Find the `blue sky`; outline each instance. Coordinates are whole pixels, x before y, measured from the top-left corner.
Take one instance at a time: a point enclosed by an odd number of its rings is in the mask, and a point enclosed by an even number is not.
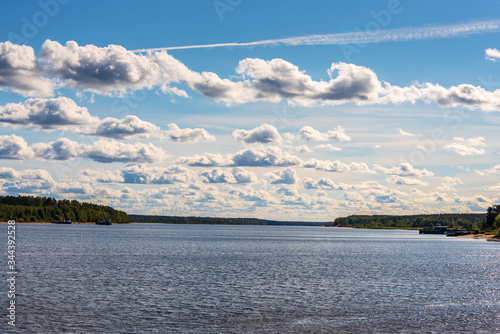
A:
[[[21,5],[14,2],[4,3],[0,31],[0,194],[26,194],[70,198],[112,205],[131,213],[178,215],[235,216],[300,220],[330,220],[348,214],[400,214],[446,212],[480,212],[500,201],[500,142],[497,135],[500,124],[500,45],[500,4],[490,1],[377,1],[363,2],[303,1],[247,1],[243,0],[122,2],[44,0]],[[226,44],[259,42],[250,46]]]

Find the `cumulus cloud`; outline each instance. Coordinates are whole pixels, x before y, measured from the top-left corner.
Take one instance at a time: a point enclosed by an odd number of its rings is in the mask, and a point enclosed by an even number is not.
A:
[[[176,160],[176,163],[181,164],[186,164],[192,166],[208,166],[259,167],[282,166],[294,166],[302,164],[302,160],[299,158],[287,152],[282,151],[279,147],[252,147],[240,151],[234,154],[220,154],[206,153],[199,155],[195,155],[188,157],[181,157]]]
[[[257,167],[278,166],[295,166],[301,164],[302,160],[295,156],[294,156],[287,152],[282,151],[279,147],[272,147],[260,148],[254,147],[256,148],[251,148],[237,152],[232,158],[234,166],[253,166]]]
[[[132,164],[126,166],[120,171],[123,178],[123,183],[142,184],[164,184],[185,183],[193,179],[193,174],[189,170],[182,166],[171,166],[166,168],[162,167],[149,167],[145,165]]]
[[[263,124],[258,127],[248,131],[243,129],[238,129],[234,131],[232,135],[235,140],[241,141],[247,143],[263,143],[278,142],[282,142],[282,139],[278,131],[275,127],[268,124]]]
[[[402,162],[398,167],[386,168],[376,164],[373,166],[373,170],[382,172],[387,174],[400,176],[405,177],[417,177],[430,176],[434,175],[433,173],[424,168],[420,170],[416,168],[414,168],[411,164],[407,162]]]
[[[362,163],[352,162],[348,164],[342,162],[338,160],[333,161],[325,160],[312,159],[303,163],[301,167],[310,168],[314,168],[318,170],[322,170],[331,172],[348,173],[346,172],[363,173],[368,173],[373,174],[374,172],[369,167],[366,163]]]
[[[153,134],[159,133],[160,129],[155,125],[149,122],[141,120],[137,116],[129,115],[120,120],[112,117],[108,117],[100,121],[99,125],[95,129],[91,131],[91,134],[98,136],[108,137],[120,139],[126,138],[134,135],[138,135],[143,137],[147,137]]]
[[[91,45],[80,46],[72,40],[64,45],[48,40],[43,44],[39,59],[35,57],[33,50],[29,47],[14,45],[9,42],[3,43],[1,51],[5,56],[0,65],[0,84],[24,95],[40,94],[47,95],[52,92],[53,86],[50,80],[40,75],[42,73],[68,88],[81,89],[103,95],[121,94],[135,90],[157,87],[160,91],[187,97],[187,93],[172,85],[182,83],[201,94],[226,104],[245,103],[259,101],[265,101],[277,103],[284,100],[291,104],[309,106],[318,104],[333,105],[352,103],[360,105],[375,104],[395,104],[422,101],[446,107],[462,106],[466,108],[493,111],[500,109],[500,90],[488,91],[481,87],[465,84],[445,88],[437,84],[427,83],[415,84],[405,87],[394,86],[389,83],[380,81],[374,71],[366,67],[340,62],[332,63],[327,72],[330,77],[329,81],[316,81],[295,65],[282,59],[265,60],[248,58],[240,61],[236,71],[240,78],[239,82],[225,79],[212,72],[197,72],[193,71],[164,51],[153,52],[143,55],[137,54],[117,45],[102,47]],[[495,56],[494,48],[486,53]]]
[[[444,149],[451,150],[462,156],[477,155],[482,155],[486,153],[486,151],[479,147],[484,147],[487,145],[484,143],[485,137],[475,137],[467,139],[460,137],[454,137],[453,140],[454,142],[444,146]]]
[[[485,55],[486,59],[494,61],[497,61],[499,58],[500,60],[500,51],[499,51],[495,48],[489,48],[485,50]]]
[[[0,107],[0,124],[5,125],[19,126],[21,125],[31,129],[56,130],[56,129],[63,130],[73,127],[87,126],[97,124],[98,118],[90,115],[86,108],[80,107],[71,99],[63,97],[49,99],[39,98],[31,98],[22,103],[10,103]]]
[[[18,94],[25,96],[47,96],[52,95],[54,86],[50,80],[42,76],[42,72],[39,64],[32,47],[23,45],[15,45],[8,41],[6,42],[0,42],[0,90],[5,89],[9,89]]]
[[[376,98],[381,87],[380,82],[374,72],[365,67],[340,62],[332,64],[328,72],[331,79],[327,82],[313,80],[295,65],[282,59],[275,59],[268,61],[260,59],[252,59],[248,58],[241,61],[236,71],[246,79],[242,83],[248,93],[247,99],[277,102],[286,99],[302,105],[307,105],[315,102],[324,101],[330,104],[339,104],[347,102],[362,103],[368,100]],[[225,91],[214,98],[225,101],[230,97]]]
[[[141,120],[137,116],[129,115],[120,120],[115,118],[109,117],[102,120],[95,116],[91,116],[87,108],[78,106],[72,99],[64,97],[59,97],[55,98],[32,98],[20,103],[10,103],[0,107],[0,125],[9,125],[14,127],[23,126],[27,128],[36,130],[41,129],[46,131],[63,130],[70,130],[77,133],[121,139],[136,135],[144,137],[154,134],[158,134],[160,129],[152,123]]]
[[[154,162],[162,160],[166,155],[162,149],[151,144],[145,144],[141,143],[129,144],[122,143],[114,140],[100,140],[89,145],[80,143],[64,138],[60,138],[54,142],[46,143],[38,143],[28,146],[25,140],[21,137],[14,135],[9,136],[0,136],[0,159],[14,159],[23,160],[32,158],[37,159],[63,161],[70,160],[79,157],[86,157],[98,162],[106,163],[111,162],[133,162],[137,163]]]
[[[210,183],[249,183],[254,182],[258,179],[254,172],[247,171],[240,167],[236,167],[229,170],[224,170],[217,168],[210,170],[204,170],[199,173],[203,178],[203,182]]]
[[[164,91],[169,89],[165,86],[172,82],[177,82],[190,73],[186,66],[165,52],[160,52],[145,56],[135,54],[118,45],[110,45],[102,48],[92,45],[79,46],[75,41],[68,41],[64,46],[57,42],[48,40],[43,43],[40,59],[47,74],[60,80],[66,85],[75,89],[82,89],[99,94],[108,95],[116,92],[121,93],[131,90],[136,90],[164,85]]]
[[[334,130],[330,130],[325,133],[323,133],[315,129],[310,126],[305,126],[298,132],[302,137],[308,140],[315,141],[328,141],[332,140],[339,141],[349,141],[352,139],[345,133],[345,129],[341,126],[337,126]]]
[[[383,189],[388,188],[381,185],[376,181],[364,181],[360,183],[356,184],[336,183],[331,179],[326,177],[322,177],[317,181],[311,178],[305,178],[301,181],[305,189],[311,189],[334,190],[354,190],[379,189]]]
[[[267,173],[266,176],[271,180],[271,184],[293,184],[297,183],[299,179],[295,170],[291,168],[286,168],[286,169],[274,171],[275,172]]]
[[[14,135],[0,135],[0,159],[9,159],[22,160],[32,158],[34,154],[31,148],[29,148],[27,142],[21,137]]]
[[[2,189],[9,195],[32,194],[40,194],[52,195],[57,185],[50,175],[46,170],[38,169],[30,169],[18,171],[11,168],[0,167],[0,184]]]
[[[311,178],[305,178],[301,181],[305,189],[316,189],[333,190],[337,190],[341,188],[332,180],[328,178],[322,178],[317,181]]]
[[[82,182],[89,183],[95,182],[106,183],[124,183],[124,178],[121,171],[99,171],[92,169],[85,169],[80,172],[80,178]]]
[[[0,167],[0,179],[8,180],[17,179],[29,179],[46,180],[52,182],[54,182],[50,174],[46,170],[40,169],[28,169],[19,171],[12,168],[4,167]]]
[[[176,124],[172,123],[168,124],[169,130],[165,134],[168,138],[175,142],[190,143],[195,143],[201,141],[215,141],[215,137],[209,134],[205,129],[199,128],[192,129],[188,128],[183,129],[179,128]]]
[[[253,202],[254,205],[258,207],[263,207],[267,206],[271,204],[275,204],[278,202],[277,199],[264,190],[258,190],[258,191],[251,189],[246,188],[244,189],[234,189],[229,192],[230,195],[237,199],[249,202]]]
[[[442,179],[441,186],[437,188],[437,190],[446,191],[456,191],[456,189],[454,187],[454,186],[459,185],[463,183],[458,177],[451,177],[447,176]]]
[[[177,164],[186,164],[190,166],[229,166],[233,164],[232,155],[223,154],[204,153],[186,157],[179,157],[176,161]]]
[[[128,163],[132,162],[139,163],[149,163],[162,160],[166,155],[162,149],[150,143],[148,144],[139,143],[131,144],[127,144],[112,140],[100,140],[90,145],[84,145],[84,151],[82,155],[95,161],[103,163],[120,162]]]
[[[420,180],[418,178],[410,177],[395,175],[391,175],[390,177],[385,180],[390,184],[405,185],[411,185],[424,186],[428,185],[428,183]]]
[[[70,140],[66,138],[60,138],[54,142],[48,143],[36,143],[31,146],[34,152],[36,157],[41,159],[48,160],[56,160],[63,161],[70,160],[81,155],[83,151],[82,147],[79,143]]]

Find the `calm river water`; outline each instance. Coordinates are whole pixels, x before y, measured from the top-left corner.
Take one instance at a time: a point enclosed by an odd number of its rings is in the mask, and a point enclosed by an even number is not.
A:
[[[2,261],[2,332],[37,333],[424,333],[500,333],[500,243],[431,235],[419,235],[417,231],[340,229],[316,227],[260,226],[227,226],[138,224],[105,226],[85,225],[51,225],[17,224],[16,329],[12,330],[7,324],[6,301],[7,286],[5,282],[7,245],[7,224],[0,224],[3,242]]]

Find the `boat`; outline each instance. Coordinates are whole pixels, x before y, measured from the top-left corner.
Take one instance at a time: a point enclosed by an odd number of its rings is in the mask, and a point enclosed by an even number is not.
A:
[[[68,219],[67,220],[54,222],[56,224],[79,224],[78,222],[72,221]]]
[[[464,235],[467,235],[471,233],[470,231],[466,230],[449,230],[445,232],[446,236],[453,237]]]
[[[105,221],[99,221],[94,224],[98,225],[112,225],[112,224],[111,220],[107,217],[103,220]]]

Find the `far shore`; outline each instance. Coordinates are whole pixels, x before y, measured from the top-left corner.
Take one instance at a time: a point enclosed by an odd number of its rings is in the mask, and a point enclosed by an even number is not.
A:
[[[49,222],[23,222],[16,221],[15,220],[16,224],[22,223],[31,224],[55,224],[57,223]],[[95,224],[95,222],[78,222],[78,224]],[[5,221],[1,221],[0,224],[7,223],[9,223]],[[70,225],[72,224],[68,224],[66,225]]]
[[[500,238],[492,234],[469,234],[465,235],[459,235],[455,237],[462,238],[481,239],[493,241],[500,241]],[[418,230],[421,228],[414,228],[394,227],[372,228],[363,228],[348,226],[318,226],[321,227],[342,228],[351,229],[370,229],[403,230]],[[16,221],[16,223],[37,224],[57,224],[52,222],[20,222]],[[84,224],[90,224],[95,225],[95,222],[79,222],[73,225]],[[8,223],[5,221],[0,221],[0,224]],[[135,222],[130,222],[133,223]],[[207,224],[210,225],[212,224]]]
[[[461,235],[456,237],[465,238],[482,239],[491,239],[496,237],[492,234],[469,234],[465,235]]]

